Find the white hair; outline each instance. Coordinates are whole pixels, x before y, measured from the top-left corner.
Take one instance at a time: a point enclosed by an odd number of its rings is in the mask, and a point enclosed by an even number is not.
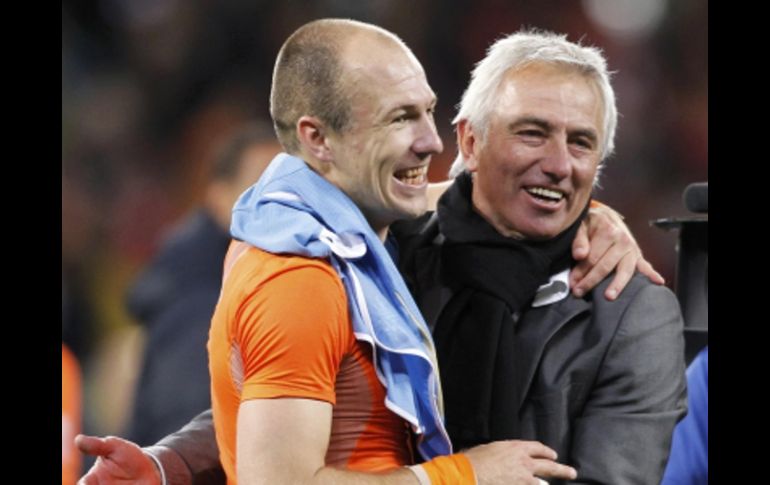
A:
[[[614,139],[617,123],[617,112],[614,92],[610,83],[606,60],[598,47],[585,46],[566,40],[566,36],[544,31],[531,30],[516,32],[498,40],[488,49],[486,57],[478,63],[472,72],[471,81],[463,95],[457,114],[453,121],[454,125],[466,119],[483,140],[485,135],[490,114],[494,108],[499,88],[509,70],[522,68],[532,63],[544,63],[565,65],[592,78],[600,90],[604,106],[603,127],[603,138],[601,142],[601,162],[611,155],[614,149]],[[465,169],[465,161],[461,151],[450,169],[449,176],[453,178]]]

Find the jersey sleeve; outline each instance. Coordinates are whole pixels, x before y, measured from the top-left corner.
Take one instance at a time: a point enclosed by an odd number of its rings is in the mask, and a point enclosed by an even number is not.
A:
[[[340,364],[351,345],[353,336],[348,317],[346,298],[342,283],[334,271],[319,264],[309,263],[280,273],[261,285],[243,302],[236,316],[238,322],[235,339],[243,364],[243,385],[241,399],[292,397],[317,399],[336,404],[335,383]]]

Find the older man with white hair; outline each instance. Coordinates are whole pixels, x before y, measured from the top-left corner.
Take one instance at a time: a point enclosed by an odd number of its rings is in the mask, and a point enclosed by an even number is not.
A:
[[[411,236],[403,248],[401,269],[435,337],[445,399],[447,429],[457,449],[502,439],[539,440],[555,450],[562,461],[578,469],[577,483],[636,484],[659,483],[667,460],[674,426],[686,411],[682,320],[675,294],[637,274],[617,299],[611,301],[601,296],[611,282],[609,277],[585,295],[570,294],[567,280],[573,264],[569,245],[587,209],[602,160],[612,153],[617,117],[614,95],[601,51],[567,41],[565,36],[531,31],[512,34],[496,42],[474,70],[456,119],[459,155],[453,167],[454,185],[440,198],[437,212],[420,225],[393,229]]]

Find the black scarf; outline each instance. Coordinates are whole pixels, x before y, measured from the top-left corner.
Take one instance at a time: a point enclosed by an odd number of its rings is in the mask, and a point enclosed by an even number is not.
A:
[[[462,173],[438,202],[438,223],[445,240],[441,248],[441,278],[452,290],[452,297],[437,320],[434,334],[445,401],[447,428],[456,450],[495,440],[515,438],[516,429],[517,397],[513,388],[514,376],[511,351],[515,334],[513,314],[529,307],[539,286],[547,282],[550,276],[572,266],[571,246],[587,207],[577,221],[553,239],[542,241],[524,241],[502,236],[474,210],[471,200],[472,180],[470,174]]]

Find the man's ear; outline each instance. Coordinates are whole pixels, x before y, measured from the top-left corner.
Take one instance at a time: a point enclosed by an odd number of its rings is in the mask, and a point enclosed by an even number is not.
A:
[[[477,154],[480,142],[469,120],[463,118],[457,125],[456,134],[457,132],[457,145],[465,161],[465,166],[470,172],[474,172],[477,170],[478,166]]]
[[[322,162],[330,162],[333,158],[331,153],[326,135],[326,128],[320,120],[314,117],[305,115],[299,118],[296,125],[297,135],[300,144],[306,152],[316,159]]]

